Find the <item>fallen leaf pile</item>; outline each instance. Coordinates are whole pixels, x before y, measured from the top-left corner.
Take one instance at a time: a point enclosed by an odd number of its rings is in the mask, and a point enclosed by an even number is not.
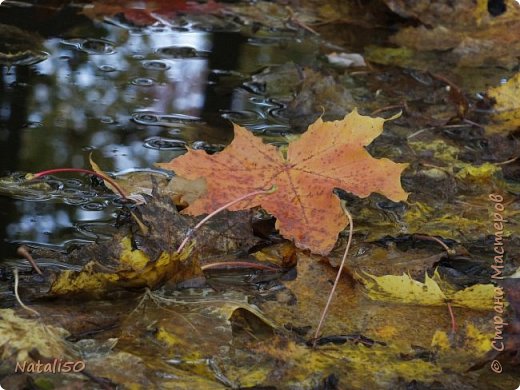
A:
[[[406,17],[412,17],[420,20],[425,24],[418,27],[410,27],[402,29],[393,37],[393,42],[401,46],[421,51],[428,50],[440,50],[447,51],[447,56],[459,65],[475,67],[486,65],[497,65],[512,68],[518,64],[518,56],[520,52],[520,45],[517,38],[520,27],[520,4],[513,0],[504,1],[504,6],[493,15],[488,9],[488,1],[480,0],[475,2],[468,0],[458,1],[452,6],[447,6],[443,2],[424,0],[413,2],[404,2],[400,0],[385,0],[391,9]]]

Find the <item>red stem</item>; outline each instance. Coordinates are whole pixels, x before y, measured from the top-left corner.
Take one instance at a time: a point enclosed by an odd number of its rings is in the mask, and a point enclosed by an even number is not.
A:
[[[127,196],[123,190],[114,180],[107,176],[94,171],[78,168],[58,168],[56,169],[52,169],[39,172],[33,175],[34,178],[41,178],[41,177],[57,173],[68,172],[72,172],[89,174],[100,178],[106,181],[113,186],[116,191],[126,200],[128,200]]]
[[[457,330],[457,326],[455,317],[451,304],[448,302],[447,304],[449,312],[451,319],[451,329],[452,333],[456,333]]]

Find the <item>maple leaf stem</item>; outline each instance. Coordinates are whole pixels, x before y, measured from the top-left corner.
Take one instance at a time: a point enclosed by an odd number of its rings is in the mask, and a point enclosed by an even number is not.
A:
[[[343,210],[347,216],[349,221],[349,235],[348,240],[344,254],[338,270],[337,275],[335,281],[328,298],[327,302],[323,311],[321,315],[320,320],[313,339],[313,348],[316,348],[316,343],[319,337],[320,331],[324,322],[326,317],[336,289],[340,279],[341,275],[350,247],[352,241],[353,231],[353,221],[352,217],[350,213],[342,200],[341,205]]]
[[[121,196],[124,200],[129,200],[127,196],[123,190],[114,180],[107,176],[97,172],[85,169],[77,168],[56,168],[58,169],[45,170],[32,175],[31,179],[35,179],[39,178],[56,173],[69,172],[86,173],[98,177],[112,185]]]
[[[266,190],[265,189],[253,191],[231,201],[222,206],[216,210],[209,214],[198,223],[194,228],[190,229],[185,238],[178,248],[176,253],[180,253],[184,247],[198,229],[205,223],[210,219],[217,214],[239,202],[250,197],[261,195],[266,195],[271,194],[276,191],[276,187],[274,184],[272,187]]]

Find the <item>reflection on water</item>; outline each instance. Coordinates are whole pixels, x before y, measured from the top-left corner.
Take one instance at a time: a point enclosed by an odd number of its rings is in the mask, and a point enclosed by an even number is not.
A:
[[[102,22],[94,22],[86,18],[78,6],[60,7],[59,17],[48,10],[41,15],[36,7],[0,7],[0,23],[18,25],[26,30],[35,29],[43,38],[43,50],[49,54],[46,60],[31,66],[1,66],[0,78],[0,158],[2,175],[14,172],[31,172],[58,167],[88,168],[89,153],[104,170],[115,172],[130,169],[151,167],[155,162],[166,161],[183,152],[186,146],[216,151],[229,142],[232,135],[230,121],[245,125],[255,132],[273,135],[287,133],[289,128],[281,110],[284,106],[247,87],[251,75],[268,65],[281,64],[291,60],[307,64],[315,60],[317,42],[299,40],[288,32],[273,32],[257,37],[251,32],[240,32],[236,24],[221,21],[217,29],[202,21],[177,23],[174,18],[157,21],[150,27],[141,28],[120,23],[114,17]],[[70,184],[69,176],[63,176],[63,197],[44,201],[0,199],[0,256],[11,255],[16,242],[23,242],[59,245],[95,239],[107,221],[113,221],[117,207],[111,194],[77,193],[77,204],[66,194],[67,190],[81,191]],[[88,179],[73,175],[81,181],[80,187],[90,188]]]

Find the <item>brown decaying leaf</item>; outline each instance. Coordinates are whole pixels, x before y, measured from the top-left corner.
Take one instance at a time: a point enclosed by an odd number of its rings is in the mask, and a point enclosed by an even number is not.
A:
[[[256,190],[277,187],[275,193],[267,196],[256,196],[235,205],[230,210],[246,209],[260,205],[277,218],[276,226],[284,236],[295,241],[297,246],[321,254],[328,254],[335,244],[338,233],[345,228],[347,220],[340,206],[339,200],[332,192],[335,187],[342,188],[360,197],[366,197],[373,192],[379,192],[394,201],[404,201],[408,195],[401,186],[399,177],[408,164],[396,163],[387,159],[374,159],[364,147],[382,133],[385,119],[362,116],[355,110],[339,121],[324,122],[319,118],[300,138],[289,145],[286,159],[276,147],[264,143],[244,128],[234,125],[235,137],[232,143],[222,152],[210,156],[205,151],[191,150],[186,154],[167,163],[157,164],[162,168],[173,170],[179,175],[189,179],[204,177],[207,183],[207,194],[190,205],[184,212],[193,215],[208,213],[239,197]]]
[[[148,227],[148,234],[139,238],[140,246],[153,257],[157,256],[163,251],[175,251],[179,245],[190,231],[202,218],[179,214],[175,204],[169,196],[160,195],[156,190],[146,205],[139,207],[136,213],[140,220]],[[198,229],[193,238],[196,242],[192,255],[199,258],[215,254],[228,253],[241,249],[248,249],[258,243],[259,239],[254,236],[252,224],[252,211],[226,211],[220,213]]]

